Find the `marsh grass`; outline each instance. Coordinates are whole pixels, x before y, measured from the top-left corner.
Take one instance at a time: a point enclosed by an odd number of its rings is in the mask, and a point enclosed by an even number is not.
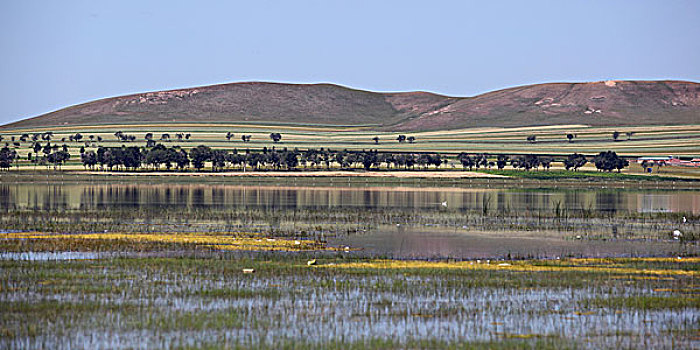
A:
[[[7,252],[63,252],[67,251],[96,252],[160,252],[168,250],[182,251],[203,250],[211,250],[211,249],[200,245],[188,243],[169,243],[149,241],[140,241],[128,239],[90,239],[64,237],[60,238],[37,238],[15,239],[0,239],[0,251]]]
[[[598,348],[620,343],[632,348],[643,346],[666,347],[672,346],[693,347],[699,307],[696,296],[684,302],[671,301],[688,295],[678,291],[694,289],[698,259],[592,259],[509,261],[507,266],[475,262],[380,261],[342,257],[320,258],[317,266],[307,266],[305,257],[274,255],[240,256],[234,254],[173,258],[122,258],[49,262],[1,261],[0,295],[1,347],[60,348],[78,344],[93,347],[126,348],[142,346],[176,348],[228,347],[233,348],[453,348]],[[241,268],[254,268],[255,274],[242,274]],[[642,307],[645,313],[641,320],[636,312]]]
[[[149,233],[166,231],[186,233],[201,232],[236,234],[240,232],[263,234],[280,237],[301,238],[316,240],[364,232],[385,225],[397,224],[419,226],[467,227],[473,230],[486,231],[555,231],[569,233],[572,238],[577,235],[600,239],[632,238],[673,239],[672,234],[675,229],[681,229],[684,233],[682,241],[695,242],[700,236],[700,217],[691,213],[640,213],[629,211],[602,211],[584,208],[571,210],[555,202],[552,209],[511,210],[506,207],[493,208],[493,200],[484,196],[478,207],[471,209],[453,209],[435,210],[415,208],[411,209],[383,208],[370,209],[354,208],[342,208],[279,210],[220,208],[123,208],[106,210],[72,209],[50,211],[21,209],[0,211],[0,222],[5,230],[52,232],[92,233],[97,232]],[[682,223],[682,217],[687,217],[688,223]]]
[[[0,234],[0,238],[4,238],[5,246],[15,252],[44,250],[57,251],[56,247],[67,247],[69,251],[87,251],[134,252],[172,250],[182,251],[191,248],[198,250],[234,251],[238,250],[253,251],[311,251],[338,250],[320,242],[308,240],[295,240],[265,237],[259,235],[247,233],[230,234],[153,232],[149,233],[74,233],[56,234],[40,232],[14,232]]]

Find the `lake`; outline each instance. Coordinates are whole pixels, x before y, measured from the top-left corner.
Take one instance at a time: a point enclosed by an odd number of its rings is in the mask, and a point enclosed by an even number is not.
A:
[[[324,182],[313,186],[264,185],[227,183],[205,184],[162,183],[158,184],[92,183],[40,184],[28,183],[0,184],[0,206],[7,228],[25,230],[42,230],[43,218],[50,213],[53,230],[103,231],[256,231],[265,234],[327,240],[332,245],[354,247],[364,254],[397,258],[496,258],[586,256],[666,256],[697,251],[697,247],[680,244],[669,235],[677,228],[692,235],[698,232],[697,217],[700,213],[700,190],[689,190],[550,188],[525,188],[374,186],[348,186]],[[682,216],[691,219],[683,224]]]
[[[279,186],[168,184],[45,184],[23,183],[19,184],[0,184],[0,210],[17,209],[62,209],[66,210],[135,207],[145,210],[152,208],[179,207],[243,208],[277,210],[344,208],[375,209],[482,211],[486,209],[498,212],[509,211],[548,211],[557,208],[573,212],[585,210],[608,213],[617,211],[644,213],[664,212],[700,215],[700,190],[568,189],[471,188],[439,187],[426,188],[408,187]]]

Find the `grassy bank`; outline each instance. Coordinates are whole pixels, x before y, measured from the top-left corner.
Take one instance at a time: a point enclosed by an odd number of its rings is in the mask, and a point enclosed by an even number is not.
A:
[[[606,173],[594,171],[568,171],[562,170],[538,171],[500,170],[456,171],[452,170],[428,171],[404,171],[400,172],[384,171],[317,171],[279,172],[269,171],[252,173],[232,172],[141,172],[135,173],[38,170],[27,170],[0,172],[0,182],[8,184],[36,183],[43,184],[108,184],[112,183],[155,184],[247,185],[266,186],[321,187],[362,187],[455,188],[485,187],[490,188],[555,188],[605,188],[668,189],[676,190],[685,189],[700,189],[700,181],[692,177],[669,175],[654,175]]]
[[[540,171],[528,171],[504,169],[502,170],[481,169],[476,171],[479,173],[529,179],[546,180],[573,179],[584,179],[600,181],[642,181],[646,182],[673,181],[684,181],[673,175],[653,175],[633,174],[613,172],[587,171],[572,171],[562,170]]]

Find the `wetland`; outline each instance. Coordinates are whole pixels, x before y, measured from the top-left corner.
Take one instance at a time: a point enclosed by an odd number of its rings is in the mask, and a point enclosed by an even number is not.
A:
[[[700,216],[700,189],[690,186],[674,188],[625,183],[551,182],[491,180],[401,181],[354,179],[135,179],[124,177],[95,179],[69,175],[33,176],[11,175],[0,182],[0,337],[1,348],[223,348],[593,348],[695,348],[700,346],[700,292],[698,288]]]

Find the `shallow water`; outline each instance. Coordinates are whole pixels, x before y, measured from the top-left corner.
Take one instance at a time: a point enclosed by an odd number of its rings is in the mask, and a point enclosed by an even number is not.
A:
[[[570,233],[549,232],[497,231],[492,232],[476,231],[465,228],[449,228],[412,227],[400,226],[384,226],[361,234],[349,235],[329,240],[332,246],[348,246],[359,249],[366,255],[402,259],[430,259],[434,258],[479,259],[489,258],[494,259],[539,258],[550,259],[568,257],[633,257],[670,256],[700,253],[699,246],[692,244],[685,244],[671,240],[613,239],[589,239],[582,236],[578,239]]]
[[[18,183],[14,184],[0,184],[0,210],[25,209],[48,210],[107,209],[134,208],[145,210],[167,207],[196,208],[241,208],[271,210],[320,210],[338,208],[375,209],[478,211],[505,212],[530,212],[558,210],[573,212],[588,211],[608,213],[625,212],[648,213],[660,212],[700,214],[700,190],[684,190],[668,191],[647,189],[641,190],[619,189],[535,189],[472,187],[348,187],[341,184],[322,184],[318,186],[287,186],[219,184],[64,184],[38,184]]]

